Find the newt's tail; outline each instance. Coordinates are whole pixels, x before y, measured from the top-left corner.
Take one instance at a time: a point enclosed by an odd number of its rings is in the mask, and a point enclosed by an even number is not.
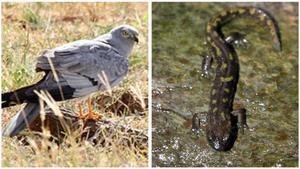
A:
[[[222,12],[218,15],[210,20],[206,28],[206,32],[215,38],[219,38],[217,37],[220,36],[224,39],[224,36],[221,31],[221,27],[233,20],[233,19],[243,17],[247,17],[254,18],[258,20],[268,27],[269,27],[271,35],[272,35],[272,40],[274,43],[274,48],[279,51],[283,50],[282,49],[282,45],[280,32],[278,24],[274,17],[267,11],[265,9],[254,7],[237,7]]]

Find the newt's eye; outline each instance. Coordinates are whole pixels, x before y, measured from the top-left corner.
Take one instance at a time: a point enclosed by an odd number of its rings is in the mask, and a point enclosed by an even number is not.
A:
[[[121,32],[122,36],[126,38],[130,37],[129,36],[129,35],[128,31],[125,30]]]

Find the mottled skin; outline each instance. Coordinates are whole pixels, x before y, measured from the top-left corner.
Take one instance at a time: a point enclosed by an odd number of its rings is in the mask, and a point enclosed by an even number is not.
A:
[[[208,22],[206,29],[207,39],[207,43],[209,50],[209,55],[205,57],[204,62],[202,66],[204,75],[207,76],[213,59],[216,64],[216,72],[213,85],[212,85],[209,110],[207,114],[207,121],[206,134],[209,145],[216,150],[221,151],[229,151],[233,146],[238,134],[238,127],[242,129],[247,126],[245,116],[247,110],[243,109],[233,110],[233,103],[239,78],[239,62],[237,54],[233,46],[233,42],[238,41],[242,41],[243,35],[236,32],[231,33],[229,37],[226,38],[222,32],[221,28],[226,24],[232,20],[239,17],[249,17],[258,20],[263,23],[264,26],[268,27],[277,50],[281,50],[281,42],[279,30],[277,23],[273,17],[269,13],[262,9],[253,7],[239,7],[222,12]],[[193,118],[193,128],[197,130],[199,123],[195,122],[198,118],[196,113]]]

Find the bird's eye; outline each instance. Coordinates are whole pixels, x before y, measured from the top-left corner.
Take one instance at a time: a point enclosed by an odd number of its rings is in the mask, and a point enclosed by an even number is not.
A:
[[[128,32],[124,30],[125,31],[121,31],[123,32],[121,33],[123,37],[127,38],[128,36],[129,38],[129,33]]]

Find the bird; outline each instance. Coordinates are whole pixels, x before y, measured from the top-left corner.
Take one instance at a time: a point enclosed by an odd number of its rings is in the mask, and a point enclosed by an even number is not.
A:
[[[87,96],[95,92],[108,90],[107,89],[106,85],[113,87],[119,84],[128,73],[129,65],[128,57],[132,51],[135,44],[139,42],[138,36],[139,34],[137,29],[129,25],[120,25],[110,30],[108,33],[101,35],[94,39],[90,40],[80,40],[68,43],[58,47],[44,50],[38,57],[35,69],[37,73],[40,72],[44,72],[44,75],[42,79],[36,83],[10,92],[2,93],[2,108],[8,107],[24,103],[26,103],[25,107],[18,112],[9,122],[1,135],[12,137],[16,135],[26,128],[32,121],[40,115],[41,105],[39,102],[39,98],[36,92],[47,91],[55,101],[60,101]],[[101,78],[101,74],[105,76],[105,78]],[[102,79],[106,79],[107,85]]]

